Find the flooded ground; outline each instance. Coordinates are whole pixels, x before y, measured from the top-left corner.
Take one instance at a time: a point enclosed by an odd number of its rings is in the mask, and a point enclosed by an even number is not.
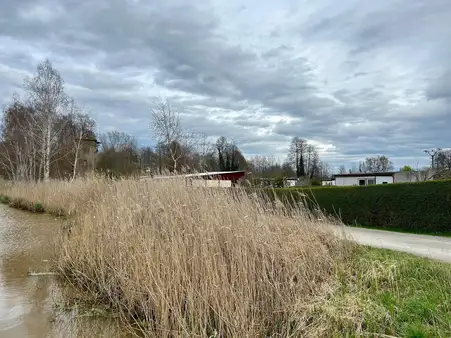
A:
[[[112,320],[102,320],[79,316],[72,312],[58,310],[56,304],[61,304],[61,296],[59,288],[53,276],[29,276],[28,272],[47,272],[50,268],[53,248],[52,241],[60,232],[61,222],[47,215],[38,215],[13,209],[0,204],[0,337],[17,338],[31,337],[35,338],[54,337],[105,337],[120,338],[129,336],[120,332],[117,323]]]

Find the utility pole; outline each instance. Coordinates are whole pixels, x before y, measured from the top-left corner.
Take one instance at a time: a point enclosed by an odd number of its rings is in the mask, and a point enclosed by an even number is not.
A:
[[[434,169],[434,159],[437,154],[443,149],[440,148],[434,148],[436,149],[432,149],[428,150],[428,149],[422,151],[427,154],[431,157],[431,169]]]

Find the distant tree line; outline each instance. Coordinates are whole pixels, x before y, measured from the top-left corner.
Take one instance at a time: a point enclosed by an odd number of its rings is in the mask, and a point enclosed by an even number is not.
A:
[[[186,129],[181,122],[179,110],[167,100],[156,98],[149,110],[149,135],[155,142],[153,146],[139,147],[135,137],[122,131],[112,131],[100,134],[96,132],[97,127],[95,122],[83,108],[72,98],[66,92],[63,78],[48,59],[38,64],[34,75],[25,79],[22,98],[15,93],[9,105],[5,107],[0,127],[0,175],[5,178],[15,180],[45,181],[52,178],[63,179],[74,179],[94,170],[112,177],[126,176],[157,175],[167,173],[187,173],[207,171],[225,171],[244,170],[252,172],[254,177],[264,177],[282,180],[287,177],[306,178],[313,180],[328,178],[331,174],[330,166],[320,159],[318,149],[303,138],[295,137],[291,140],[286,160],[282,162],[277,161],[274,156],[256,156],[246,159],[236,143],[223,136],[213,138],[193,130]]]
[[[357,165],[352,166],[348,171],[345,166],[341,165],[338,170],[338,174],[359,173],[374,173],[389,172],[394,170],[394,166],[392,161],[386,156],[382,155],[379,155],[371,157],[366,157],[364,161],[360,161]]]

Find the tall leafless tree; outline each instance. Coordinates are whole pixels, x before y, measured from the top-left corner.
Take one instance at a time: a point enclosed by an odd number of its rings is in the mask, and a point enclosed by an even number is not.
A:
[[[365,172],[371,173],[386,172],[394,170],[394,167],[392,161],[390,161],[388,157],[381,155],[383,156],[377,155],[379,156],[367,157],[364,162],[360,162],[359,165],[359,171],[362,172],[367,173]]]
[[[181,170],[180,165],[184,157],[186,157],[198,140],[198,134],[194,132],[185,130],[181,124],[180,115],[177,109],[173,108],[169,101],[157,98],[150,109],[151,115],[151,130],[154,137],[159,145],[161,155],[171,161],[171,169],[176,172]]]
[[[338,173],[341,174],[346,174],[347,172],[346,167],[344,165],[340,165],[338,169]]]
[[[57,151],[58,138],[64,127],[58,123],[59,117],[67,114],[70,101],[64,89],[64,82],[59,72],[54,68],[48,59],[38,64],[36,73],[33,77],[25,79],[25,87],[31,105],[36,113],[33,117],[33,123],[36,129],[34,139],[40,143],[41,157],[40,170],[45,181],[49,180],[50,176],[50,166]]]
[[[96,142],[94,133],[95,127],[95,121],[87,114],[83,112],[82,108],[76,105],[75,101],[70,99],[68,115],[63,119],[61,119],[64,130],[64,135],[62,141],[66,141],[68,146],[67,149],[63,149],[63,155],[67,155],[68,160],[73,168],[72,173],[72,179],[75,179],[77,176],[80,165],[79,166],[80,157],[85,150],[83,146],[88,142]]]
[[[34,126],[31,118],[34,113],[31,107],[20,101],[19,95],[14,95],[12,103],[4,110],[1,128],[0,151],[0,169],[7,178],[14,180],[31,180],[35,179],[36,173],[37,156],[36,147],[33,137]]]
[[[117,131],[113,131],[100,135],[101,151],[98,155],[97,164],[97,169],[102,172],[110,175],[114,177],[123,176],[128,176],[138,174],[139,170],[139,153],[136,139],[132,136],[126,133]]]

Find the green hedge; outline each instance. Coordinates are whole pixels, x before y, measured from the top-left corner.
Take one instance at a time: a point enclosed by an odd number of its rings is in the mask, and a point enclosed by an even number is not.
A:
[[[451,232],[451,179],[442,181],[433,181],[417,183],[405,183],[359,187],[326,187],[312,189],[306,188],[274,189],[276,196],[286,203],[291,199],[298,200],[302,199],[302,193],[306,196],[310,206],[314,207],[312,200],[316,201],[317,205],[328,214],[339,216],[345,224],[377,227],[428,233]]]

